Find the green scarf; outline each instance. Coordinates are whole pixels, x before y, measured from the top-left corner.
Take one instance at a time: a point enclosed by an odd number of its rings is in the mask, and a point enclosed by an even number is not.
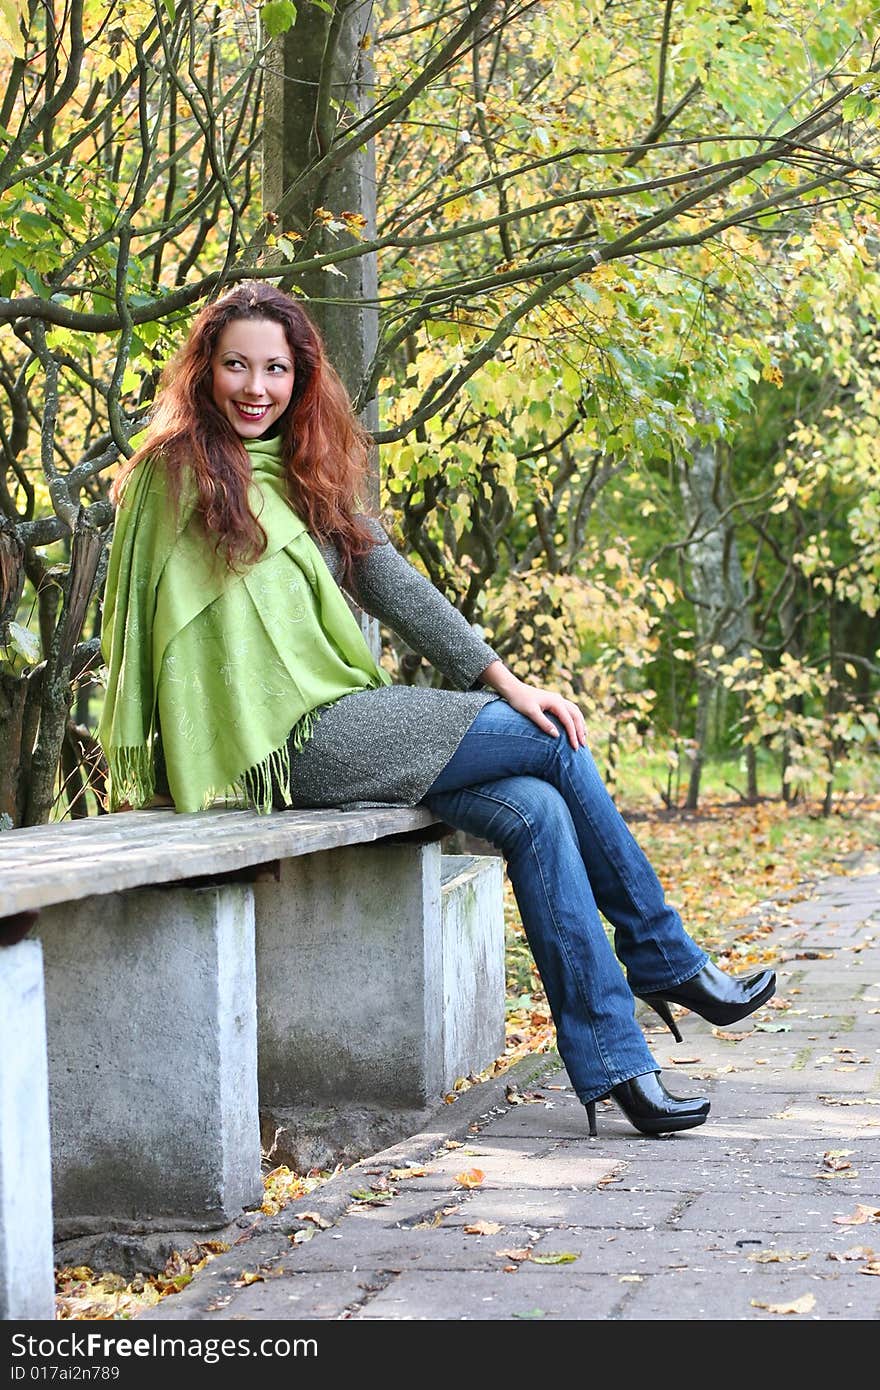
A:
[[[317,708],[355,691],[391,684],[388,675],[376,665],[355,618],[310,535],[290,504],[278,438],[245,443],[253,467],[249,502],[267,535],[267,550],[245,573],[232,573],[214,555],[195,505],[195,485],[188,477],[175,515],[162,462],[147,459],[134,470],[117,511],[103,607],[102,651],[108,667],[107,693],[97,733],[109,766],[111,810],[127,800],[135,808],[150,800],[155,791],[155,738],[158,719],[171,794],[178,812],[200,810],[224,794],[265,813],[272,809],[273,776],[290,804],[289,734],[297,750],[312,733]]]

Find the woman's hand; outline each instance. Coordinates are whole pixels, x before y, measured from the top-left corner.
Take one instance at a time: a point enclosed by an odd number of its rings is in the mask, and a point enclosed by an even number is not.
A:
[[[500,660],[495,660],[481,674],[481,679],[495,690],[515,709],[530,719],[540,728],[555,738],[559,736],[559,730],[546,715],[551,714],[557,718],[565,730],[571,745],[574,749],[587,744],[584,718],[578,706],[557,692],[543,690],[517,678]]]

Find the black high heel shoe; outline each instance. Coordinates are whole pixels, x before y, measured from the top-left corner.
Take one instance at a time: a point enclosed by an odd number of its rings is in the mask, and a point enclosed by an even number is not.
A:
[[[724,1026],[738,1021],[752,1013],[774,994],[776,987],[776,973],[768,969],[746,979],[726,974],[710,961],[693,977],[670,989],[637,995],[660,1016],[678,1042],[683,1040],[667,1004],[676,1003],[699,1014],[712,1024]]]
[[[705,1123],[710,1109],[710,1101],[705,1097],[677,1097],[670,1094],[662,1083],[659,1072],[648,1072],[626,1080],[613,1087],[606,1095],[597,1099],[612,1099],[620,1106],[630,1123],[641,1133],[653,1135],[692,1128]],[[590,1138],[597,1137],[595,1106],[594,1101],[584,1102],[587,1113]]]

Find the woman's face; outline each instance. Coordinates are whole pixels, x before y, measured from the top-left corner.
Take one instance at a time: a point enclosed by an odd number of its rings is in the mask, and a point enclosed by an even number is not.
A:
[[[291,350],[282,326],[275,321],[264,319],[239,319],[229,323],[219,337],[212,362],[212,395],[215,404],[242,439],[256,439],[265,433],[286,410],[293,390],[295,366]]]

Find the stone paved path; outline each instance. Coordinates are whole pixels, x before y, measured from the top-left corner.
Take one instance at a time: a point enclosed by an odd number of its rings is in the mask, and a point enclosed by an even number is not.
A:
[[[275,1218],[260,1218],[228,1252],[211,1262],[188,1288],[139,1320],[411,1320],[876,1319],[880,1310],[880,878],[876,863],[858,876],[826,878],[806,897],[763,906],[756,920],[761,948],[776,953],[780,1003],[727,1030],[714,1030],[695,1015],[683,1015],[681,1046],[647,1014],[643,1019],[670,1090],[709,1093],[713,1109],[705,1127],[657,1140],[638,1136],[611,1102],[598,1109],[599,1139],[589,1141],[584,1113],[555,1057],[530,1058],[505,1076],[471,1090],[441,1113],[435,1127],[348,1170]],[[456,1180],[473,1169],[484,1175],[471,1189]],[[519,1090],[513,1104],[505,1094],[512,1078]],[[385,1200],[357,1201],[354,1191],[381,1197]],[[468,1230],[480,1223],[493,1223],[483,1235]],[[325,1229],[301,1213],[318,1213]],[[400,1176],[412,1164],[418,1176]]]

